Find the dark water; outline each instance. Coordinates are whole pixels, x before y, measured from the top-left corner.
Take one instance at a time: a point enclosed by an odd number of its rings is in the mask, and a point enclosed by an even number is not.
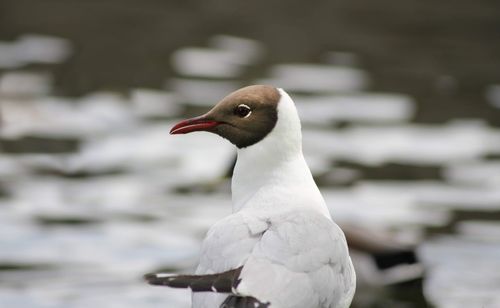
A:
[[[341,223],[388,232],[403,242],[415,244],[425,271],[424,278],[394,285],[388,272],[373,272],[373,265],[363,256],[356,257],[361,285],[354,301],[357,307],[499,307],[500,204],[500,4],[495,1],[380,1],[371,4],[360,1],[305,2],[255,1],[236,5],[229,1],[64,1],[2,0],[0,4],[0,48],[0,99],[3,122],[0,148],[0,307],[186,307],[190,301],[188,292],[149,288],[140,281],[141,274],[155,270],[187,272],[196,264],[199,244],[209,226],[231,211],[227,175],[234,158],[233,148],[212,136],[196,135],[170,139],[167,132],[175,119],[203,111],[234,88],[256,82],[271,83],[288,89],[296,102],[304,125],[304,148],[307,160],[335,219]],[[49,35],[54,37],[29,37],[25,34]],[[39,50],[31,55],[25,50]]]
[[[168,56],[179,47],[188,45],[201,46],[213,35],[223,33],[256,39],[268,46],[265,61],[248,72],[248,79],[260,75],[273,63],[292,62],[316,62],[323,59],[325,51],[341,51],[352,52],[360,56],[362,64],[373,76],[370,89],[406,93],[416,98],[419,104],[416,120],[430,122],[442,121],[457,117],[480,117],[499,125],[498,115],[485,103],[484,93],[486,86],[500,81],[500,4],[496,1],[451,1],[386,0],[369,3],[362,1],[337,1],[304,3],[300,1],[255,1],[236,5],[229,1],[211,1],[201,4],[197,1],[57,1],[3,0],[0,4],[0,38],[11,38],[27,32],[43,33],[68,38],[76,45],[76,52],[67,63],[56,68],[57,90],[65,94],[76,95],[104,88],[123,89],[142,86],[163,88],[165,79],[174,74]]]

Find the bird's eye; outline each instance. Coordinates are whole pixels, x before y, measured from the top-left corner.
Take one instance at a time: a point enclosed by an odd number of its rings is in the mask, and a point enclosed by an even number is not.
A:
[[[239,104],[234,110],[234,114],[242,118],[246,118],[246,117],[250,116],[251,112],[251,110],[249,106],[244,104]]]

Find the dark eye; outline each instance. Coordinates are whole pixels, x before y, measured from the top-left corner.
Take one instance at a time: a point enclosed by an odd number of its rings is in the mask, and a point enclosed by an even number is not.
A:
[[[234,114],[242,118],[248,117],[251,113],[251,111],[250,107],[244,104],[239,104],[234,110]]]

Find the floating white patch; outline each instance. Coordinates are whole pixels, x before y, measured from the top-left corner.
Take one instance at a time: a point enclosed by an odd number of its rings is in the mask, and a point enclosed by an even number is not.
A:
[[[155,274],[157,278],[165,278],[171,276],[171,274],[165,273],[157,273],[159,274]]]
[[[213,286],[212,285],[211,289],[213,292],[217,292],[217,289]]]

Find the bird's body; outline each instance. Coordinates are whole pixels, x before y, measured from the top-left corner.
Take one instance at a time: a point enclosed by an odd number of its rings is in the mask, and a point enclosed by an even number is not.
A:
[[[353,295],[355,279],[350,260],[344,260],[347,250],[341,230],[327,218],[313,211],[304,211],[299,213],[291,212],[279,214],[272,218],[259,219],[245,213],[237,213],[223,220],[212,228],[207,238],[207,243],[203,249],[203,256],[196,274],[210,274],[244,266],[239,276],[241,280],[233,293],[255,297],[262,304],[270,303],[270,307],[348,307]],[[229,295],[222,293],[195,293],[193,295],[193,307],[219,307]],[[222,257],[224,262],[219,261]]]
[[[312,307],[349,307],[355,288],[355,276],[344,235],[340,228],[333,222],[320,192],[313,179],[302,153],[300,120],[292,100],[284,90],[263,86],[255,86],[241,89],[218,104],[230,104],[226,100],[240,100],[248,104],[253,97],[251,90],[262,91],[267,100],[274,99],[275,119],[271,128],[258,138],[254,136],[233,142],[233,136],[224,130],[216,132],[234,143],[246,145],[238,147],[238,157],[232,180],[233,214],[216,223],[209,231],[203,243],[200,263],[194,277],[229,272],[233,276],[228,288],[219,291],[212,281],[211,292],[193,292],[193,308],[232,307],[270,307],[275,308]],[[259,119],[258,106],[253,106],[257,125],[269,126],[265,119]],[[246,144],[247,140],[259,139],[251,145]]]

